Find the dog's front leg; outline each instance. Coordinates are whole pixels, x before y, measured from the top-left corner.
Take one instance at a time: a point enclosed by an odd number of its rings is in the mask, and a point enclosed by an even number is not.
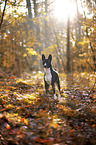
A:
[[[46,94],[48,95],[49,88],[49,84],[45,81],[45,86]]]
[[[58,91],[58,100],[60,100],[60,84],[59,77],[57,81]]]
[[[55,88],[55,84],[53,83],[52,82],[52,87],[54,95],[54,99],[56,100]]]

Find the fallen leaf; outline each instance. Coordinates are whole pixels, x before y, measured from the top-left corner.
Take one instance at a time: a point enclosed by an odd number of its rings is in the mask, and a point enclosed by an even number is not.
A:
[[[93,124],[92,127],[93,129],[95,126],[95,124]]]
[[[73,129],[72,128],[71,133],[75,131],[75,129]]]
[[[52,142],[52,140],[48,139],[35,138],[34,141],[41,143]]]

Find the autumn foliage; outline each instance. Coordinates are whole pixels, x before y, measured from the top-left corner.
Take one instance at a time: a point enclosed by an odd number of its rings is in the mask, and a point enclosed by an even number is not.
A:
[[[92,92],[89,92],[92,87],[90,83],[92,80],[94,83],[94,75],[86,76],[86,84],[84,81],[85,74],[79,76],[76,73],[72,81],[70,78],[73,76],[60,75],[61,81],[61,97],[60,102],[54,99],[52,92],[50,87],[50,96],[46,96],[44,90],[43,78],[43,74],[40,72],[36,73],[35,71],[34,74],[27,74],[22,76],[22,79],[18,79],[14,76],[6,76],[3,74],[0,85],[1,88],[0,91],[0,144],[10,145],[9,144],[15,145],[18,144],[20,145],[25,144],[31,145],[29,144],[45,144],[49,145],[58,144],[60,145],[65,144],[80,144],[80,145],[89,143],[95,145],[96,138],[95,134],[96,126],[96,120],[95,113],[96,105],[95,107],[96,99],[94,89],[94,87]],[[78,79],[80,81],[77,81],[77,77]],[[90,80],[88,79],[90,76]]]
[[[0,145],[73,145],[96,145],[96,72],[96,34],[96,19],[95,0],[80,0],[79,6],[77,0],[72,1],[76,6],[76,13],[72,21],[69,16],[68,21],[63,20],[59,21],[53,14],[54,2],[53,0],[26,0],[26,5],[24,0],[1,0],[0,3],[0,43],[0,112]],[[60,101],[54,100],[51,87],[48,96],[46,96],[44,88],[44,76],[41,58],[42,54],[48,55],[52,53],[52,65],[59,73],[60,78],[61,94]],[[78,9],[81,4],[81,11]]]
[[[40,61],[42,52],[47,55],[50,53],[53,55],[53,59],[54,65],[60,72],[64,71],[66,72],[69,63],[70,67],[70,72],[75,71],[96,71],[95,57],[95,53],[96,41],[95,43],[96,35],[96,29],[95,25],[96,21],[96,14],[95,9],[94,0],[92,2],[85,0],[85,2],[81,1],[83,13],[82,15],[78,10],[78,5],[77,8],[77,13],[73,20],[69,22],[68,28],[70,28],[69,34],[69,38],[67,38],[67,22],[60,22],[53,16],[52,11],[53,13],[52,6],[54,7],[54,3],[50,3],[49,1],[45,0],[45,2],[38,2],[29,0],[26,1],[26,5],[19,0],[14,2],[7,1],[1,29],[0,40],[1,38],[0,61],[0,67],[5,71],[13,73],[15,75],[20,76],[21,73],[25,71],[41,70],[41,63]],[[87,7],[89,13],[87,14],[83,9],[83,7]],[[70,50],[68,47],[67,49],[68,39],[70,44],[69,43]],[[0,4],[4,5],[3,0],[2,0]],[[3,15],[3,13],[1,13],[1,18]],[[76,1],[74,0],[74,4]]]

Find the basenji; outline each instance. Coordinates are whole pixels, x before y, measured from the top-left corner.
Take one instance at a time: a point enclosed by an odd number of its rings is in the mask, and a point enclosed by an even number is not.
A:
[[[47,57],[49,58],[45,58],[45,56],[46,55],[42,54],[42,61],[44,69],[45,75],[44,73],[44,78],[45,86],[46,94],[48,94],[48,91],[51,84],[52,86],[52,87],[54,95],[54,99],[56,99],[55,88],[55,82],[57,84],[58,88],[58,100],[60,100],[60,84],[59,77],[57,71],[55,71],[52,67],[51,60],[52,62],[52,55],[51,54]]]

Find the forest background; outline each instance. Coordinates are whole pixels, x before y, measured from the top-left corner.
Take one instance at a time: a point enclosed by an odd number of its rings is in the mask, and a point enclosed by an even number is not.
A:
[[[54,16],[54,2],[56,1],[50,0],[25,0],[27,1],[19,0],[1,0],[0,4],[1,4],[0,8],[1,18],[1,32],[0,37],[1,41],[0,50],[0,72],[2,68],[2,70],[8,73],[10,72],[15,75],[20,76],[22,72],[26,71],[30,72],[34,70],[42,70],[41,55],[43,52],[47,57],[51,53],[53,56],[53,60],[52,62],[54,67],[60,72],[80,72],[84,71],[91,72],[96,72],[96,58],[95,54],[96,50],[96,10],[95,12],[96,4],[96,0],[82,0],[78,1],[78,0],[69,1],[75,4],[76,13],[74,13],[74,17],[72,18],[68,16],[67,12],[62,10],[61,14],[64,16],[66,15],[67,19],[61,18],[63,19],[58,19],[58,17]],[[72,7],[69,3],[68,7],[72,9]],[[73,13],[71,9],[70,13]],[[62,1],[60,1],[61,4],[62,6]],[[58,9],[59,14],[60,9]]]
[[[0,145],[19,145],[42,144],[51,145],[55,144],[62,145],[96,145],[96,0],[1,0],[0,3],[0,64]],[[50,95],[46,96],[44,88],[44,79],[42,62],[41,57],[43,53],[47,56],[51,53],[52,55],[52,65],[59,73],[61,90],[60,91],[61,96],[59,101],[53,99],[52,89],[48,90]],[[56,94],[57,96],[57,89]]]

